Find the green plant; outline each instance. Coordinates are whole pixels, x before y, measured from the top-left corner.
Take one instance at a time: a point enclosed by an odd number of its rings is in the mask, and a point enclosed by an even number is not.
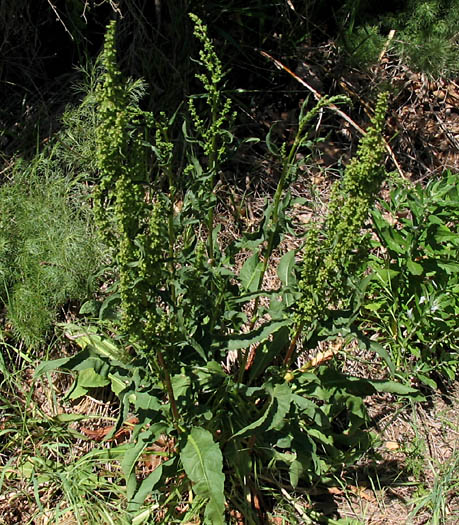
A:
[[[459,10],[455,1],[449,0],[411,0],[396,8],[374,7],[368,2],[358,2],[351,0],[342,5],[336,14],[338,23],[341,29],[341,40],[352,62],[359,64],[375,64],[384,46],[390,30],[396,30],[396,36],[390,45],[403,62],[415,69],[433,76],[454,77],[458,70],[457,24],[459,19]]]
[[[401,41],[398,48],[402,56],[409,64],[418,69],[435,76],[454,76],[459,71],[458,64],[457,25],[459,21],[459,10],[457,2],[449,0],[426,0],[419,2],[411,0],[406,11],[401,16],[402,24],[399,37]]]
[[[0,189],[0,299],[6,307],[7,316],[15,336],[25,342],[27,346],[35,346],[44,341],[57,315],[58,308],[70,301],[86,299],[95,287],[92,277],[100,267],[101,250],[91,223],[91,214],[85,203],[84,186],[65,178],[50,152],[45,152],[34,159],[31,163],[17,162],[12,175],[12,182],[4,184]]]
[[[390,381],[374,381],[344,376],[334,365],[293,370],[298,339],[318,337],[322,316],[338,307],[363,251],[359,233],[366,221],[369,205],[380,181],[385,97],[379,99],[373,123],[340,184],[335,188],[322,237],[317,226],[308,233],[302,264],[297,269],[293,249],[280,260],[278,273],[282,286],[277,290],[265,289],[263,279],[275,249],[290,226],[287,211],[293,200],[288,188],[298,173],[297,153],[309,147],[309,124],[324,106],[342,99],[325,99],[309,110],[303,105],[294,144],[275,147],[268,135],[269,147],[281,160],[282,172],[272,203],[267,204],[259,229],[223,246],[213,208],[217,201],[221,171],[232,141],[230,102],[221,93],[222,68],[203,23],[192,15],[196,35],[203,47],[200,58],[205,72],[197,77],[203,84],[204,111],[193,98],[182,126],[186,165],[181,171],[168,132],[173,119],[141,111],[116,66],[114,22],[108,27],[102,61],[104,71],[98,90],[97,157],[101,179],[95,194],[96,214],[101,232],[114,251],[119,277],[117,296],[120,308],[109,329],[118,336],[112,341],[98,326],[65,325],[66,332],[82,349],[77,355],[43,363],[36,371],[36,377],[59,367],[76,371],[76,379],[67,396],[75,400],[97,387],[110,389],[119,398],[120,412],[114,434],[132,411],[138,418],[130,443],[111,450],[124,453],[119,466],[126,481],[127,509],[136,523],[149,518],[148,497],[162,502],[164,524],[203,514],[205,523],[223,524],[226,505],[241,512],[251,524],[265,519],[250,503],[263,497],[263,488],[280,482],[292,485],[328,482],[336,469],[355,461],[374,442],[362,397],[381,390],[410,395],[414,390]],[[141,478],[137,465],[151,448],[160,459],[152,473]],[[234,272],[235,257],[242,249],[252,252],[237,276]],[[167,451],[157,447],[164,435],[171,443]],[[237,355],[234,365],[223,366],[232,351]]]
[[[363,305],[362,317],[367,320],[363,325],[368,332],[378,334],[378,340],[389,352],[400,375],[410,374],[426,385],[435,388],[440,380],[454,381],[458,368],[457,317],[459,312],[458,253],[458,175],[447,173],[443,178],[431,181],[424,187],[419,184],[413,187],[397,185],[393,188],[389,201],[381,201],[372,213],[378,241],[374,245],[376,251],[370,261],[371,274],[365,278],[366,295]]]
[[[455,447],[449,460],[439,464],[438,461],[429,460],[429,465],[433,478],[433,482],[431,490],[414,498],[411,502],[414,508],[410,513],[410,517],[414,517],[421,511],[427,508],[430,511],[431,517],[429,522],[433,525],[439,525],[446,522],[452,516],[448,506],[451,497],[456,494],[459,487],[459,456],[458,451]],[[457,519],[457,510],[455,513]]]
[[[0,342],[2,349],[0,360],[0,404],[1,408],[0,431],[0,490],[3,496],[0,506],[3,523],[13,523],[18,520],[22,523],[32,523],[43,520],[49,523],[61,523],[66,520],[80,525],[99,522],[120,525],[129,523],[126,512],[122,508],[122,495],[124,488],[117,483],[115,458],[110,450],[102,447],[84,453],[74,444],[85,437],[72,427],[78,421],[100,418],[99,414],[81,414],[71,411],[62,412],[62,397],[53,384],[51,376],[45,376],[31,387],[28,366],[35,366],[36,362],[15,346],[9,344],[2,338]]]
[[[362,257],[362,250],[365,246],[365,236],[361,236],[361,230],[365,223],[376,192],[381,182],[384,172],[381,165],[383,146],[381,135],[386,105],[386,95],[382,94],[379,98],[371,126],[362,140],[355,157],[347,167],[342,181],[333,187],[328,216],[322,225],[314,225],[309,232],[303,252],[303,263],[300,280],[298,284],[301,295],[296,308],[295,333],[289,348],[285,361],[288,365],[294,355],[294,346],[305,325],[309,325],[317,319],[317,311],[322,311],[326,308],[338,307],[344,296],[349,291],[348,282],[355,274]]]

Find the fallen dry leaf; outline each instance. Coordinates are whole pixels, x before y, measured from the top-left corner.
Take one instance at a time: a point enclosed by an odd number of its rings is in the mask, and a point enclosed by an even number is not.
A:
[[[352,485],[348,488],[350,488],[351,492],[357,496],[370,502],[374,502],[376,499],[373,493],[364,487],[354,486]]]
[[[114,429],[114,425],[109,425],[111,426],[104,427],[94,430],[83,427],[81,428],[81,432],[90,438],[96,441],[101,441]],[[132,430],[132,426],[138,423],[139,421],[137,417],[130,417],[124,424],[122,428],[117,431],[110,441],[115,440],[119,441],[128,436]]]

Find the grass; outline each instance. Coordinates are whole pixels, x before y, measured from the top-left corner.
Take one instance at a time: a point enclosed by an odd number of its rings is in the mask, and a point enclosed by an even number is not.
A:
[[[103,414],[87,412],[79,415],[77,406],[69,407],[64,403],[65,387],[69,385],[65,377],[50,376],[40,381],[33,381],[33,371],[37,362],[27,357],[16,357],[19,353],[18,349],[3,342],[3,349],[8,348],[11,352],[6,363],[4,358],[1,369],[2,375],[0,400],[2,411],[0,423],[0,453],[3,461],[0,478],[0,507],[3,523],[74,523],[79,525],[96,523],[123,524],[128,522],[123,510],[124,488],[119,482],[119,468],[110,450],[103,446],[94,447],[74,427],[76,422],[104,421]]]
[[[459,420],[457,416],[457,383],[448,396],[433,395],[426,404],[407,405],[400,410],[393,406],[387,409],[383,418],[378,425],[381,445],[378,451],[380,459],[369,463],[356,473],[353,481],[346,479],[341,481],[343,495],[338,497],[338,508],[341,515],[366,523],[385,523],[387,519],[393,522],[397,521],[414,525],[422,523],[453,524],[457,519],[457,490],[459,475],[458,452],[459,438],[458,440]],[[366,487],[362,492],[350,488],[351,483],[356,487]]]

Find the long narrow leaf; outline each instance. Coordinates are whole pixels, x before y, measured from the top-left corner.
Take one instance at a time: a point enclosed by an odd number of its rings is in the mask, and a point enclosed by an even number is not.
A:
[[[223,473],[223,457],[220,448],[214,441],[212,434],[208,431],[200,427],[196,427],[191,430],[188,436],[186,444],[180,454],[181,460],[186,473],[189,478],[193,483],[193,488],[196,495],[207,500],[208,500],[205,512],[205,523],[212,525],[224,525],[224,483],[225,477]]]
[[[284,320],[280,321],[275,321],[266,323],[257,329],[246,334],[239,334],[228,340],[228,350],[235,350],[244,348],[248,348],[252,344],[257,344],[266,340],[270,335],[275,333],[283,327],[291,324],[291,320]]]

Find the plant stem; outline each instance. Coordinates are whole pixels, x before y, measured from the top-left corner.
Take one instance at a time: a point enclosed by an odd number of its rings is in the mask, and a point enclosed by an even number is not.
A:
[[[261,271],[260,286],[262,285],[263,281],[274,246],[275,238],[277,231],[279,216],[279,209],[280,201],[288,175],[290,171],[293,159],[300,144],[304,126],[303,127],[300,123],[294,143],[291,148],[288,156],[284,158],[282,173],[275,192],[273,203],[272,222],[272,226],[268,242],[263,257],[263,266]],[[255,301],[252,317],[250,324],[250,330],[252,330],[257,319],[257,315],[260,297],[258,296]]]
[[[211,175],[209,183],[209,188],[211,195],[214,191],[215,177],[217,166],[217,136],[214,132],[211,139],[211,146],[209,160],[209,166],[211,171]],[[214,211],[213,206],[211,206],[208,213],[208,231],[209,235],[208,240],[208,256],[211,261],[214,257],[214,242],[213,233]],[[214,126],[217,119],[217,107],[218,101],[217,96],[214,96],[212,102],[212,107],[211,126]]]
[[[293,358],[297,342],[302,332],[304,325],[302,321],[298,326],[294,336],[291,341],[289,347],[285,356],[283,364],[288,367],[290,364]]]
[[[170,374],[168,369],[162,352],[158,346],[157,351],[157,357],[161,368],[164,375],[164,382],[167,390],[173,418],[174,425],[180,433],[180,428],[178,424],[179,420],[179,414],[173,391]]]

